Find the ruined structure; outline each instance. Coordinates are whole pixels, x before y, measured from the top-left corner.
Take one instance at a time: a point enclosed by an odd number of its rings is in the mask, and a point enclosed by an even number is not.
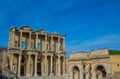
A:
[[[69,60],[68,58],[69,69],[68,71],[70,75],[70,79],[100,79],[104,77],[106,77],[112,75],[112,71],[110,61],[110,57],[108,51],[108,49],[101,49],[97,50],[93,50],[90,52],[75,52],[71,53]]]
[[[15,27],[12,27],[10,30],[8,50],[9,64],[10,70],[14,73],[19,77],[24,76],[28,77],[33,76],[63,76],[61,75],[65,74],[65,35],[61,35],[55,32],[53,33],[48,33],[43,30],[45,29],[42,29],[35,31],[29,26],[23,26],[19,29]]]
[[[65,35],[58,34],[57,32],[51,33],[44,31],[44,29],[37,30],[35,31],[29,26],[23,26],[19,28],[13,27],[10,29],[9,36],[8,49],[6,50],[0,50],[0,63],[1,61],[0,66],[3,71],[6,67],[5,73],[7,73],[6,76],[7,77],[13,79],[19,78],[22,79],[99,79],[113,75],[114,75],[116,72],[118,76],[120,72],[120,65],[119,67],[120,62],[119,57],[120,59],[120,55],[112,56],[109,55],[108,49],[104,48],[104,49],[93,50],[89,52],[73,52],[70,54],[70,58],[65,58],[66,53],[65,46]],[[116,61],[117,59],[117,63]]]

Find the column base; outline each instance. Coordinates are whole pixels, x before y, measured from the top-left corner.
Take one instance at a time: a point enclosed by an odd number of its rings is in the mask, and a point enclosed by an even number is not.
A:
[[[50,76],[53,76],[53,73],[51,73]]]
[[[59,74],[58,72],[57,76],[61,76],[60,72]]]
[[[42,76],[48,76],[48,74],[44,73],[42,73]]]
[[[22,75],[18,74],[17,76],[20,77]]]
[[[38,76],[38,74],[34,74],[34,76]]]
[[[28,73],[26,73],[26,77],[30,77],[30,74]]]

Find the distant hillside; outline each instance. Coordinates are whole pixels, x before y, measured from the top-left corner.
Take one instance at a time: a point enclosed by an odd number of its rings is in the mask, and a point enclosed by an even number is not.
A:
[[[120,54],[120,50],[109,50],[109,54],[111,55],[115,55]]]

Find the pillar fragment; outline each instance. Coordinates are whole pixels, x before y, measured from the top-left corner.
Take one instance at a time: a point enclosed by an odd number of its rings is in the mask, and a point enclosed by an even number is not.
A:
[[[21,55],[19,54],[18,66],[18,77],[20,77],[20,73],[21,67]]]
[[[51,56],[51,67],[50,71],[51,69],[51,74],[50,74],[52,77],[53,73],[53,56]]]
[[[58,76],[62,75],[61,74],[61,67],[60,56],[58,56]]]
[[[35,55],[35,67],[34,76],[38,76],[37,73],[37,55]]]
[[[28,55],[28,58],[26,64],[27,65],[26,70],[26,76],[29,77],[30,75],[30,55]]]
[[[13,66],[13,54],[12,53],[10,59],[11,57],[10,65],[10,69],[12,72],[13,68],[12,70]]]

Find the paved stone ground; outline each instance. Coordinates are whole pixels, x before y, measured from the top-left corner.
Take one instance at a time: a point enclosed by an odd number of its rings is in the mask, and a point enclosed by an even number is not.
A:
[[[119,77],[117,76],[113,76],[111,77],[101,78],[104,79],[120,79],[120,75]]]

